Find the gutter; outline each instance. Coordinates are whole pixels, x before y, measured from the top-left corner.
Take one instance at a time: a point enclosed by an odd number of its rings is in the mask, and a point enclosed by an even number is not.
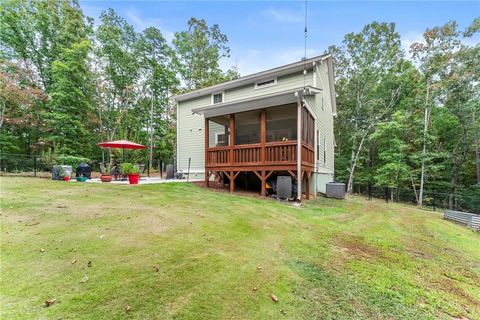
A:
[[[301,122],[302,116],[302,100],[301,100],[299,92],[298,91],[294,93],[297,101],[297,199],[301,201],[302,199],[302,181],[301,164],[302,160],[301,157],[302,145],[301,126],[302,120]]]

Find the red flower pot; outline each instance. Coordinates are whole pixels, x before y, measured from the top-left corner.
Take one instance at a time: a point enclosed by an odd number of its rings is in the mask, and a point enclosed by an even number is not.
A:
[[[101,175],[101,181],[104,182],[111,182],[112,180],[112,175]]]
[[[138,174],[130,174],[128,175],[129,183],[132,184],[138,184],[140,179],[140,175]]]
[[[70,177],[68,176],[64,176],[63,179],[63,181],[69,181],[70,179]]]

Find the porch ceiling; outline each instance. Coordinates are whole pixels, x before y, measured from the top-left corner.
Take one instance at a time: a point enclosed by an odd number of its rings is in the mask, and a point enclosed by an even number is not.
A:
[[[271,94],[253,97],[251,98],[216,104],[198,108],[192,110],[193,113],[203,115],[207,118],[223,115],[248,111],[282,105],[297,102],[296,94],[297,92],[300,99],[308,95],[314,95],[322,91],[321,90],[311,86],[307,86],[304,93],[304,87],[284,91]]]

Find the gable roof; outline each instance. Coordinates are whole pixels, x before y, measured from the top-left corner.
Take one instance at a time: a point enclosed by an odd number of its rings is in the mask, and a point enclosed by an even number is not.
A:
[[[173,99],[178,102],[202,96],[245,85],[277,76],[280,76],[303,70],[306,65],[308,70],[309,69],[313,68],[313,63],[321,61],[331,57],[331,54],[327,54],[314,57],[309,59],[296,62],[282,66],[241,77],[237,79],[200,89],[195,90],[174,96]]]

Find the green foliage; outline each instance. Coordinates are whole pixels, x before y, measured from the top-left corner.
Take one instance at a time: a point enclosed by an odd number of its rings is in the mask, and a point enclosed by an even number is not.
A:
[[[75,156],[67,155],[59,155],[61,156],[57,156],[55,162],[60,165],[68,165],[72,166],[72,169],[75,170],[82,163],[91,163],[91,160],[87,158]]]
[[[176,32],[173,44],[176,51],[176,58],[178,71],[186,85],[186,90],[198,89],[236,78],[239,76],[235,69],[231,69],[224,73],[219,66],[219,59],[230,56],[230,48],[227,46],[228,40],[227,36],[221,32],[220,27],[216,24],[210,27],[207,24],[204,19],[191,18],[188,22],[188,31]]]
[[[128,175],[131,174],[139,174],[140,172],[138,168],[131,163],[122,163],[121,166],[121,170],[122,174]]]

